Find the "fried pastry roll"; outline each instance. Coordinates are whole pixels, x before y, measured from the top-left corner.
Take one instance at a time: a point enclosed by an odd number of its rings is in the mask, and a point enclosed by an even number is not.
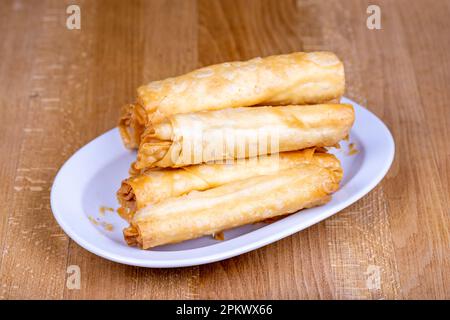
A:
[[[330,170],[313,164],[305,164],[297,167],[280,171],[272,175],[257,176],[241,181],[237,181],[204,191],[195,191],[184,196],[168,198],[154,205],[149,205],[138,211],[132,220],[130,227],[124,229],[124,238],[129,245],[137,245],[144,249],[166,244],[174,243],[207,235],[215,234],[223,230],[296,212],[301,209],[321,205],[330,200],[330,194],[338,189],[340,177]]]
[[[342,175],[342,169],[338,159],[332,154],[317,152],[315,148],[310,148],[299,151],[288,152],[255,158],[238,160],[228,164],[204,164],[188,166],[174,169],[170,168],[148,171],[140,175],[126,179],[122,183],[117,193],[117,197],[121,207],[118,211],[123,218],[130,221],[136,211],[150,204],[154,204],[167,198],[181,196],[194,190],[201,191],[209,189],[235,181],[247,179],[255,176],[273,174],[280,171],[310,163],[331,170],[340,179]]]
[[[137,103],[124,106],[119,124],[119,128],[125,145],[130,148],[137,148],[140,142],[140,136],[146,126],[151,125],[173,114],[259,105],[265,105],[314,104],[338,101],[343,94],[345,86],[345,78],[343,64],[335,54],[330,52],[314,52],[308,53],[299,52],[295,53],[258,58],[243,62],[229,62],[205,67],[180,76],[152,82],[137,89]]]
[[[173,115],[147,129],[142,137],[142,141],[137,154],[137,160],[133,167],[137,170],[154,167],[177,167],[208,162],[252,157],[280,152],[299,150],[311,147],[322,147],[333,146],[348,135],[354,120],[354,113],[352,105],[340,104],[325,104],[323,105],[301,106],[265,107],[247,107]]]

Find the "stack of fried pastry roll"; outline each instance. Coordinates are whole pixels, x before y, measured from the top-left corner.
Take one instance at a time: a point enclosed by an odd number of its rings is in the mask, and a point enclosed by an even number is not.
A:
[[[297,53],[253,59],[245,62],[230,62],[203,68],[181,76],[153,82],[139,88],[136,102],[124,107],[118,127],[126,147],[137,149],[137,157],[130,169],[130,177],[124,180],[117,193],[120,205],[119,214],[131,224],[124,231],[125,242],[144,249],[213,234],[241,225],[268,220],[326,203],[338,188],[343,173],[339,160],[333,155],[326,152],[326,148],[335,146],[348,135],[354,120],[353,106],[339,103],[345,87],[343,63],[332,53],[326,52],[307,53]]]

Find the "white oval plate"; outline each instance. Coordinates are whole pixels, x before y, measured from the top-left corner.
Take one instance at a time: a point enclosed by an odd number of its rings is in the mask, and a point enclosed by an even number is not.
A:
[[[344,103],[351,103],[355,108],[356,120],[348,142],[343,141],[340,149],[331,150],[341,161],[345,173],[340,189],[326,205],[301,211],[270,224],[261,223],[239,227],[225,232],[225,241],[217,241],[208,236],[176,244],[162,246],[149,250],[143,250],[127,246],[123,239],[122,230],[127,224],[114,212],[101,212],[101,206],[117,208],[118,204],[115,195],[122,180],[127,177],[129,166],[135,158],[135,153],[124,148],[117,129],[111,130],[92,141],[78,151],[65,163],[56,176],[51,193],[51,206],[55,217],[61,227],[74,241],[87,250],[104,258],[117,262],[136,266],[151,267],[177,267],[203,264],[226,259],[259,248],[304,229],[329,217],[355,202],[374,188],[386,174],[393,160],[395,147],[393,139],[388,129],[375,115],[351,100],[343,99]],[[349,156],[349,143],[354,143],[358,153]]]

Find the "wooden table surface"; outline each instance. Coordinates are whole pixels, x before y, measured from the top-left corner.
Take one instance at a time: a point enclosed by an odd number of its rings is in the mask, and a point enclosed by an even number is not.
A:
[[[156,299],[176,298],[199,299],[205,298],[374,299],[450,298],[449,226],[450,162],[450,1],[401,0],[371,1],[359,0],[289,1],[244,0],[98,1],[16,1],[0,1],[0,58],[1,154],[0,191],[2,195],[0,225],[0,299],[37,298],[53,299],[94,298]],[[294,235],[255,251],[224,261],[202,266],[173,269],[147,269],[116,264],[91,254],[69,239],[53,218],[49,201],[52,182],[60,166],[81,146],[116,125],[121,105],[133,100],[137,86],[152,80],[180,74],[197,67],[224,61],[291,52],[326,50],[335,51],[345,63],[347,83],[346,96],[369,108],[390,127],[396,142],[396,159],[386,178],[370,194],[333,217]],[[67,5],[76,3],[81,7],[81,30],[67,30],[65,22]],[[368,4],[377,4],[381,9],[381,30],[369,30],[366,25]],[[81,289],[69,289],[66,285],[69,265],[78,265],[81,271]]]

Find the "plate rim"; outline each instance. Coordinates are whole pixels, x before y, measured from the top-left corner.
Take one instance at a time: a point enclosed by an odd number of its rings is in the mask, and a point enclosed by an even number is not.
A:
[[[305,229],[338,213],[345,208],[356,202],[376,187],[386,175],[390,168],[395,156],[395,144],[394,139],[389,129],[384,122],[369,110],[354,101],[347,98],[343,97],[340,103],[349,103],[353,105],[355,109],[355,114],[363,114],[371,119],[373,123],[378,125],[386,138],[384,151],[387,151],[382,163],[380,169],[376,174],[363,188],[352,194],[342,202],[324,210],[322,206],[318,214],[306,222],[300,224],[301,226],[293,224],[267,237],[262,237],[258,240],[233,248],[196,257],[180,259],[144,259],[120,255],[114,252],[109,252],[104,249],[97,246],[80,235],[65,221],[64,216],[58,209],[58,203],[56,195],[64,173],[74,159],[83,149],[87,148],[106,135],[117,129],[116,127],[95,138],[77,150],[60,168],[54,179],[50,194],[50,202],[53,215],[61,228],[70,238],[86,250],[101,257],[118,263],[135,266],[157,268],[185,267],[210,263],[219,261],[252,251],[296,233]],[[194,252],[203,251],[210,246],[196,248],[179,251],[170,251],[169,256],[181,252],[185,255]],[[239,238],[250,235],[264,228],[256,230],[221,243],[214,244],[213,246],[219,246],[224,243],[233,244],[233,240],[238,241]],[[299,214],[298,212],[282,220],[288,219]],[[277,224],[277,221],[270,226]],[[134,248],[129,249],[140,250]]]

